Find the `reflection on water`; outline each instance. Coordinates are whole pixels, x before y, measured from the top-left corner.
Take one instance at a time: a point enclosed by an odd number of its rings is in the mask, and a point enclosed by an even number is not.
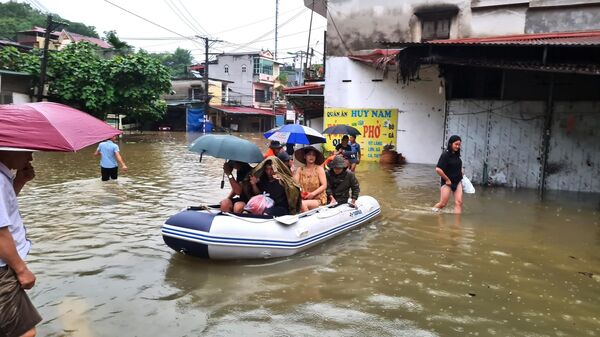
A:
[[[382,204],[382,215],[369,224],[294,257],[272,261],[220,262],[199,260],[174,253],[162,241],[159,228],[168,216],[187,206],[217,202],[229,192],[219,189],[223,160],[207,157],[199,164],[198,155],[187,151],[187,144],[198,136],[179,133],[126,135],[120,146],[131,172],[121,173],[119,180],[101,183],[93,146],[75,154],[43,153],[35,154],[36,179],[25,188],[19,201],[34,244],[29,262],[39,281],[30,293],[45,320],[39,327],[40,336],[136,336],[229,336],[233,335],[322,336],[589,336],[600,335],[600,321],[597,314],[600,301],[600,212],[598,195],[552,192],[541,202],[534,191],[479,188],[477,194],[465,196],[464,214],[458,218],[450,210],[436,215],[429,210],[438,198],[438,181],[431,165],[381,167],[375,163],[361,163],[357,175],[361,183],[361,194],[374,196]],[[257,134],[243,136],[266,148],[267,142]]]

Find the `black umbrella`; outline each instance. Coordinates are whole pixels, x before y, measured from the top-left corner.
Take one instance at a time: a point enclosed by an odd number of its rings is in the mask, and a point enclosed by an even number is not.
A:
[[[355,128],[351,126],[347,125],[334,125],[325,129],[322,133],[325,134],[334,134],[351,135],[355,136],[357,135],[361,135],[361,133]]]

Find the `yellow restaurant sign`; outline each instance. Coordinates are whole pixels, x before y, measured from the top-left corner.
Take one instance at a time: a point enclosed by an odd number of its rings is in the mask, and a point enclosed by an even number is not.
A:
[[[324,127],[325,128],[335,125],[348,125],[358,129],[361,134],[357,137],[357,141],[360,145],[362,156],[361,160],[372,161],[378,161],[384,145],[389,144],[396,145],[396,126],[398,109],[355,109],[333,108],[325,108]],[[325,135],[327,140],[325,146],[325,150],[331,151],[335,150],[335,146],[341,142],[342,135]]]

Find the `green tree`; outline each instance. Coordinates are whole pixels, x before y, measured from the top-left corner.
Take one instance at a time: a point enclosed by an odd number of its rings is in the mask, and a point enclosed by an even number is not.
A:
[[[146,52],[142,50],[134,54],[124,55],[116,55],[108,64],[109,77],[115,93],[115,99],[111,110],[116,113],[120,113],[125,114],[129,117],[137,120],[146,119],[151,119],[155,120],[161,117],[166,110],[166,102],[160,99],[161,94],[168,93],[171,89],[171,85],[169,71],[159,61],[152,57]]]
[[[281,85],[286,86],[288,85],[288,73],[286,72],[281,71],[277,79],[280,83]]]
[[[0,69],[23,72],[29,73],[35,76],[39,76],[40,62],[39,51],[34,51],[27,53],[22,52],[18,51],[15,47],[7,47],[0,49]]]
[[[160,99],[160,95],[171,91],[170,71],[157,60],[144,51],[125,55],[118,55],[108,60],[98,55],[97,46],[84,42],[70,44],[63,50],[50,53],[48,67],[49,100],[63,103],[88,112],[96,117],[104,119],[108,113],[122,113],[135,120],[155,120],[161,117],[166,110],[166,102]],[[34,50],[27,53],[20,53],[16,48],[8,47],[0,50],[0,69],[29,72],[37,76],[39,69],[39,52]]]
[[[45,27],[46,25],[47,15],[33,8],[29,4],[12,1],[4,3],[0,3],[0,38],[5,39],[16,40],[16,32],[32,29],[34,26]],[[70,25],[66,29],[71,32],[87,36],[98,37],[95,27],[86,25],[82,23],[65,20],[53,14],[53,18],[58,21],[62,21]]]
[[[49,95],[51,100],[60,102],[86,111],[100,118],[104,118],[108,110],[115,99],[114,94],[114,89],[110,82],[108,67],[108,60],[102,59],[90,43],[81,42],[74,44],[70,44],[64,49],[58,52],[51,53],[48,65]]]
[[[123,41],[119,39],[115,30],[111,30],[111,31],[104,32],[105,36],[105,40],[112,45],[115,51],[119,54],[124,55],[132,53],[134,49],[134,47]]]
[[[161,63],[169,69],[172,78],[178,78],[187,76],[188,68],[194,61],[190,51],[179,47],[172,53],[150,54],[153,58],[160,60]]]

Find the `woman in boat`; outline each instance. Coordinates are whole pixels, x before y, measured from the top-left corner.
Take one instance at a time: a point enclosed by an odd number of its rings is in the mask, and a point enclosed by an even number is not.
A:
[[[242,188],[242,183],[253,168],[247,163],[231,160],[224,163],[223,168],[224,173],[227,177],[232,189],[227,198],[220,201],[220,210],[223,212],[227,212],[242,213],[245,206],[249,198]],[[235,168],[236,174],[235,179],[232,173]]]
[[[324,168],[320,166],[324,161],[324,157],[322,153],[313,146],[308,146],[295,151],[295,156],[296,160],[306,165],[297,169],[294,175],[294,179],[300,184],[303,193],[302,198],[302,207],[301,212],[316,208],[327,203],[327,194],[326,196],[327,181]]]

